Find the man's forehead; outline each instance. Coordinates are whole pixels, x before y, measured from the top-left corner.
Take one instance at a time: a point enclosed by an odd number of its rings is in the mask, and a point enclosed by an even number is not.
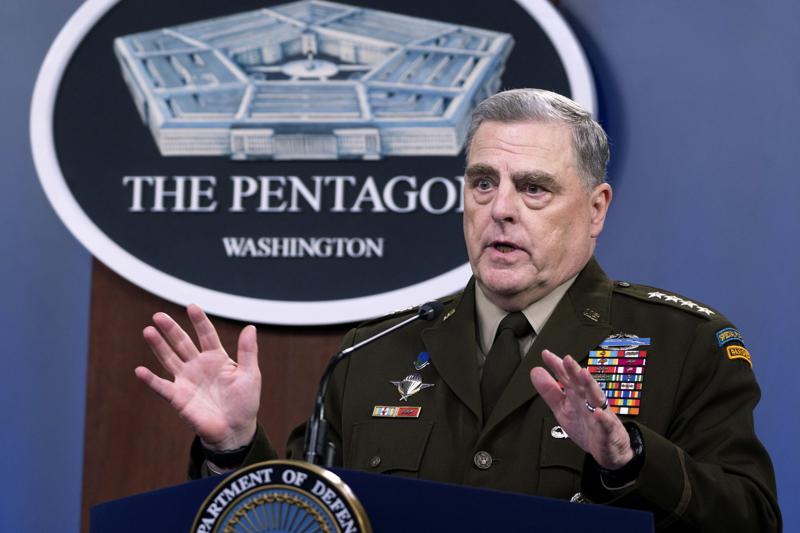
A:
[[[535,170],[538,165],[562,164],[573,167],[575,160],[570,127],[560,121],[523,121],[506,123],[487,120],[478,127],[472,139],[467,156],[467,168],[478,165],[495,167],[499,171]],[[509,166],[533,166],[529,169],[521,168],[514,169],[507,168]]]

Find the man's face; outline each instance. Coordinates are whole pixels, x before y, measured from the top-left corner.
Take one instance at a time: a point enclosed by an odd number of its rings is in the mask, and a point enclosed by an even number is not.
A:
[[[474,275],[487,296],[496,304],[509,311],[521,309],[541,298],[582,269],[593,253],[596,238],[601,231],[611,195],[610,186],[603,184],[588,192],[579,175],[568,126],[558,123],[526,122],[513,123],[485,122],[478,129],[472,140],[465,178],[464,230],[469,259]]]

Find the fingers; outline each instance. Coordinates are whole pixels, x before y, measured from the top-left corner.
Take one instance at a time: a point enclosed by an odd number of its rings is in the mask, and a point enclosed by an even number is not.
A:
[[[154,391],[167,401],[171,403],[173,395],[173,383],[157,376],[151,371],[148,368],[140,366],[135,369],[135,375]]]
[[[241,332],[238,340],[237,353],[237,361],[242,369],[249,372],[258,371],[258,353],[256,328],[252,325],[247,325]]]
[[[204,312],[198,305],[192,304],[187,307],[187,313],[191,321],[198,338],[199,343],[202,351],[223,349],[222,345],[216,330],[212,323]]]
[[[174,376],[178,373],[183,362],[175,353],[170,345],[164,339],[159,331],[154,326],[148,326],[143,331],[143,336],[146,342],[165,370]]]
[[[153,317],[153,321],[158,329],[180,359],[184,361],[188,361],[196,357],[199,353],[194,343],[187,333],[168,315],[162,312],[157,312]]]
[[[552,372],[557,380],[564,388],[564,394],[578,411],[583,410],[590,414],[592,413],[584,406],[587,401],[594,407],[601,407],[606,400],[605,394],[586,368],[582,368],[569,354],[562,359],[549,350],[543,350],[542,355],[543,361]],[[531,380],[535,378],[532,373]]]
[[[553,412],[557,412],[560,405],[565,400],[565,395],[558,383],[543,367],[536,367],[531,370],[530,376],[533,386],[545,401],[548,406]]]
[[[562,387],[567,387],[570,383],[570,379],[564,367],[564,363],[562,359],[549,350],[543,350],[542,355],[543,362],[551,371],[554,375],[557,381],[560,383]]]
[[[576,392],[575,399],[582,403],[588,402],[592,406],[598,408],[605,403],[606,397],[602,390],[586,368],[582,368],[573,358],[568,355],[564,357],[564,368],[570,379],[571,386]]]

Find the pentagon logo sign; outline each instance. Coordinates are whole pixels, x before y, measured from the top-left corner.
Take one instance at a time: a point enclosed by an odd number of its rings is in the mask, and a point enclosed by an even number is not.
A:
[[[581,48],[561,17],[546,0],[506,0],[457,6],[443,0],[383,0],[372,5],[316,0],[196,0],[188,4],[174,0],[86,0],[58,35],[44,62],[35,88],[31,113],[31,140],[37,171],[50,203],[73,234],[100,260],[133,283],[179,304],[197,303],[213,314],[252,322],[297,325],[343,323],[374,317],[462,289],[470,274],[462,237],[464,142],[471,112],[479,101],[503,88],[541,87],[568,95],[592,111],[595,106],[592,78]]]
[[[123,37],[114,42],[125,79],[144,122],[149,125],[162,155],[226,155],[236,159],[328,159],[351,158],[375,159],[393,155],[459,155],[474,101],[496,92],[513,40],[508,34],[316,0],[302,1]]]

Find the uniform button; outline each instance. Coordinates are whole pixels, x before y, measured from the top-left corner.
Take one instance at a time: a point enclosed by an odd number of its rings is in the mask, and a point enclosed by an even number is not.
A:
[[[616,283],[618,284],[617,285],[621,287],[626,288],[630,287],[632,285],[628,282],[624,281],[620,281]]]
[[[474,456],[473,460],[476,467],[482,470],[488,470],[492,465],[493,459],[491,455],[485,451],[478,451]]]
[[[369,459],[369,466],[373,468],[377,468],[380,465],[381,461],[381,457],[376,455]]]

